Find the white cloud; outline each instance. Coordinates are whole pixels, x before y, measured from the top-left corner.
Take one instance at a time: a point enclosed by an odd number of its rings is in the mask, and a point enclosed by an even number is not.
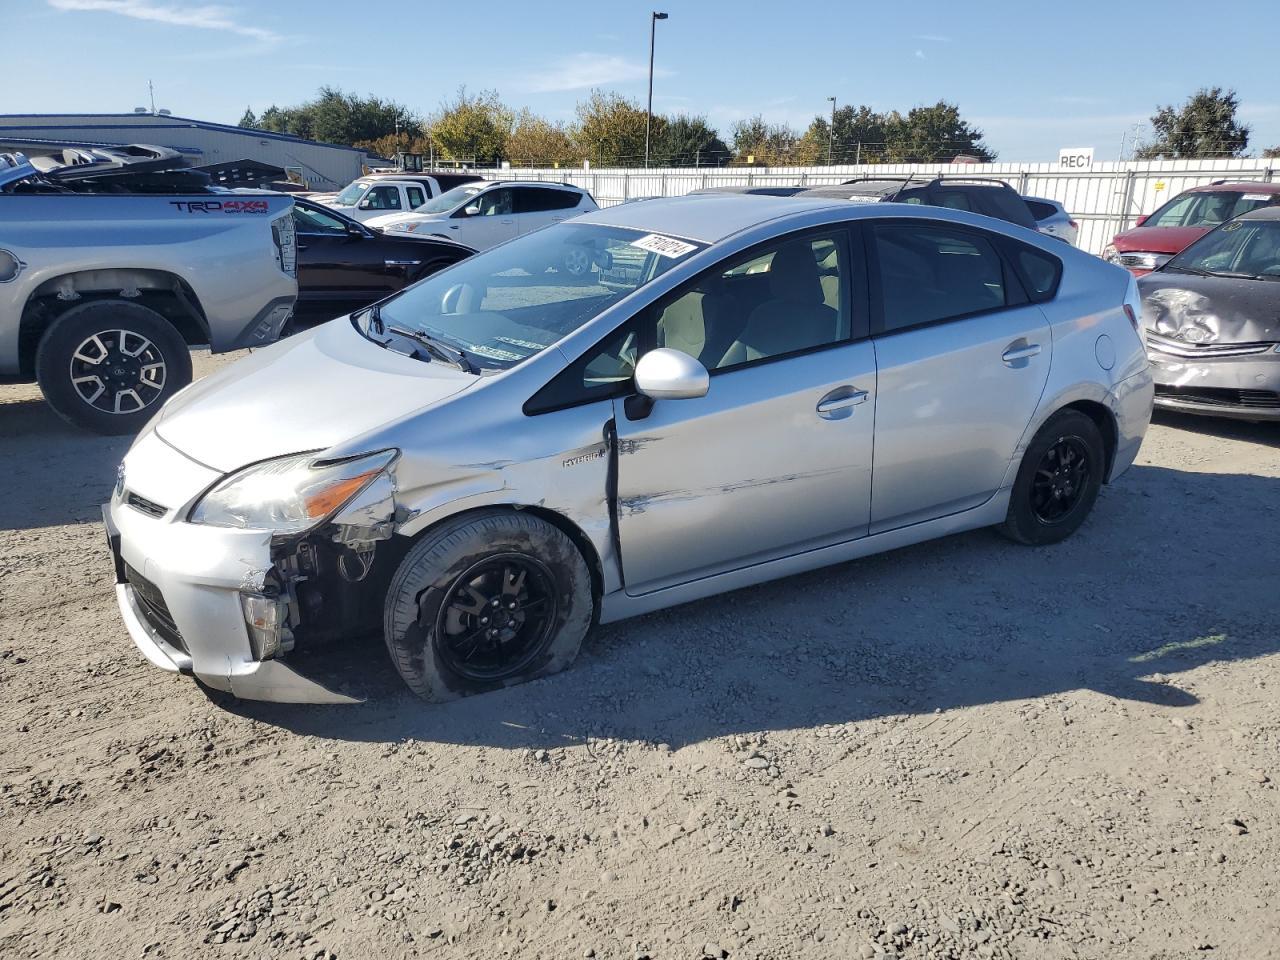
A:
[[[915,58],[923,60],[926,59],[926,55],[922,49],[916,49],[914,53]]]
[[[269,30],[244,23],[237,19],[233,9],[218,5],[181,6],[154,3],[149,0],[46,0],[50,7],[61,11],[110,13],[138,20],[235,34],[269,44],[280,41],[279,35]]]
[[[607,86],[615,84],[647,79],[648,67],[646,63],[631,61],[619,56],[582,52],[571,56],[539,75],[534,76],[527,86],[532,92],[555,92]],[[655,77],[669,76],[671,72],[663,69],[655,69]]]

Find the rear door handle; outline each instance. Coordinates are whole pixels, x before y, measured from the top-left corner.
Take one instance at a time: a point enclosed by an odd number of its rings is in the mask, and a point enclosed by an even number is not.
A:
[[[1008,364],[1023,360],[1027,360],[1040,354],[1042,347],[1038,344],[1027,344],[1022,346],[1011,346],[1005,350],[1002,356],[1002,361]]]
[[[856,390],[849,392],[849,388],[842,388],[827,395],[816,405],[816,412],[822,417],[832,419],[838,418],[841,414],[848,415],[845,411],[851,411],[852,407],[862,404],[868,399],[868,391]]]

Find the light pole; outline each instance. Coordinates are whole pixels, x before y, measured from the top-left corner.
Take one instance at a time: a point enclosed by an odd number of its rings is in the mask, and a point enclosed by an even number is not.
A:
[[[827,98],[831,105],[831,116],[829,128],[829,139],[828,164],[831,165],[833,161],[834,123],[836,107],[836,97],[831,96]]]
[[[668,20],[668,13],[653,11],[651,15],[651,30],[649,68],[648,95],[645,136],[645,155],[644,159],[645,167],[649,167],[650,145],[650,136],[652,112],[654,54],[654,45],[657,20]]]

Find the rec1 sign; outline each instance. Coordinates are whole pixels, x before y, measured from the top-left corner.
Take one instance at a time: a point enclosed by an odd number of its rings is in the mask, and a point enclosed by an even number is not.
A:
[[[1088,170],[1093,166],[1094,148],[1064,148],[1059,150],[1058,166],[1071,170]]]

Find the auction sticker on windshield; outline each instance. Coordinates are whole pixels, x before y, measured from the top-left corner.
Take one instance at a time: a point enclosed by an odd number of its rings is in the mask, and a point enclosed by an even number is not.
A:
[[[646,250],[664,257],[673,258],[679,258],[697,249],[696,245],[658,234],[650,234],[632,242],[631,246]]]

